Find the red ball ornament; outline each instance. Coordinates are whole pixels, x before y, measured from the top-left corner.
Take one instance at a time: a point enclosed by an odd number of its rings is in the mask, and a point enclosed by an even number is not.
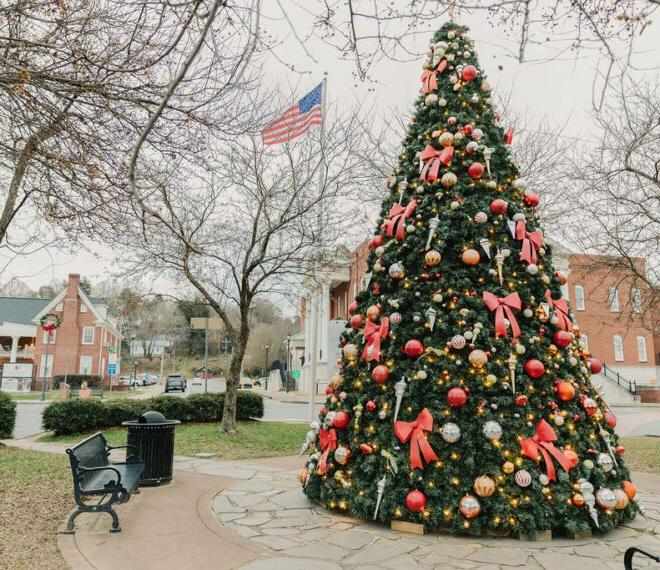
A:
[[[328,409],[324,406],[322,406],[319,411],[320,415],[323,416],[327,415],[328,411]]]
[[[564,285],[568,283],[568,278],[563,272],[559,271],[556,271],[554,275],[559,281],[561,285]]]
[[[333,427],[340,429],[343,429],[347,427],[350,421],[350,415],[344,411],[340,411],[335,414],[333,422]]]
[[[563,331],[556,331],[553,335],[553,340],[554,344],[561,348],[565,348],[565,347],[569,346],[572,340],[572,336],[571,333],[561,330]]]
[[[389,368],[384,365],[377,365],[372,372],[372,379],[378,384],[382,384],[386,383],[389,377]]]
[[[523,406],[527,404],[528,402],[528,397],[525,395],[518,395],[515,399],[515,404],[518,406]]]
[[[545,368],[542,362],[536,359],[532,359],[525,362],[524,367],[524,371],[529,377],[533,379],[537,379],[543,376],[545,372]]]
[[[576,452],[571,449],[564,449],[563,451],[563,455],[568,459],[571,466],[572,467],[576,467],[579,461],[579,458]]]
[[[413,339],[408,341],[405,345],[404,350],[408,357],[413,358],[420,356],[424,351],[422,343],[418,340]]]
[[[450,389],[447,395],[447,399],[450,406],[454,408],[458,408],[463,406],[467,401],[468,396],[464,389],[457,387],[455,387]]]
[[[329,396],[330,395],[334,393],[333,387],[327,386],[324,391],[325,395]]]
[[[359,329],[361,325],[362,320],[362,316],[361,314],[357,314],[352,316],[350,321],[351,327],[355,330]]]
[[[365,406],[365,407],[367,411],[372,412],[376,410],[377,406],[375,401],[371,400],[369,402],[368,400]]]
[[[464,125],[461,130],[466,135],[470,135],[472,132],[474,128],[473,125],[468,123],[469,124]]]
[[[501,199],[495,199],[490,203],[489,208],[492,213],[497,215],[501,215],[506,213],[508,207],[508,203]]]
[[[615,454],[618,456],[622,456],[625,452],[625,447],[620,445],[615,448]]]
[[[530,207],[536,207],[539,203],[539,196],[534,193],[530,192],[526,194],[525,193],[524,199],[525,203]]]
[[[416,513],[422,511],[426,505],[426,496],[421,491],[417,490],[411,490],[407,495],[405,500],[406,508],[411,511]]]
[[[485,170],[483,165],[477,162],[473,162],[468,168],[467,172],[470,177],[475,180],[481,178],[483,175]]]
[[[358,303],[354,301],[349,305],[348,310],[349,315],[354,315],[355,311],[358,309],[359,305]]]
[[[606,412],[604,416],[608,427],[612,428],[612,429],[616,427],[617,423],[617,419],[615,415],[611,412]]]
[[[463,68],[462,73],[462,77],[464,81],[473,81],[478,76],[478,71],[476,67],[472,65],[468,65]]]
[[[364,443],[361,443],[359,447],[360,450],[363,454],[368,455],[372,454],[374,450],[372,446],[368,444]]]
[[[575,388],[572,383],[565,381],[561,381],[557,383],[555,390],[558,398],[563,401],[568,401],[572,400],[575,396]]]
[[[593,374],[597,374],[601,372],[603,368],[602,362],[598,359],[593,357],[588,359],[588,361],[590,364],[591,373]]]

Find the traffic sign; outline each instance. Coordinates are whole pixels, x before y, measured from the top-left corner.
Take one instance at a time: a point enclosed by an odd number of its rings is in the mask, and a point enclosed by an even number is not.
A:
[[[116,363],[109,363],[108,366],[108,374],[113,375],[115,375],[117,371],[117,367]]]
[[[300,379],[300,370],[293,370],[291,373],[292,377],[295,379]]]
[[[115,353],[110,353],[108,356],[108,364],[112,364],[116,365],[118,360],[118,355]]]
[[[202,329],[202,330],[207,328],[206,322],[208,321],[208,330],[219,330],[224,328],[223,322],[220,318],[192,317],[190,323],[191,329]]]

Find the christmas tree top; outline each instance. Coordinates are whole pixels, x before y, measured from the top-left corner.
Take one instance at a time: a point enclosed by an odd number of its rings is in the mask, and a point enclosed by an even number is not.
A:
[[[370,243],[370,283],[350,308],[351,318],[341,338],[342,354],[338,374],[331,379],[326,403],[304,446],[311,456],[300,476],[308,497],[357,517],[384,521],[403,520],[463,533],[532,534],[548,530],[566,535],[591,529],[605,531],[634,516],[639,507],[613,429],[617,420],[589,381],[602,365],[581,346],[579,329],[559,288],[567,278],[553,271],[552,252],[539,227],[535,211],[539,198],[528,188],[509,152],[513,131],[501,129],[492,106],[491,88],[480,66],[466,28],[449,22],[434,35],[421,78],[421,91],[396,170],[389,179],[378,228]]]

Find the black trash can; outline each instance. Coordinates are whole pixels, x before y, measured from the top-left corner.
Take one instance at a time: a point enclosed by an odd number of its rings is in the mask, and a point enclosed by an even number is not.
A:
[[[181,422],[177,420],[167,420],[161,413],[154,411],[147,411],[139,417],[138,421],[126,421],[121,424],[128,429],[127,444],[136,448],[138,456],[145,462],[145,469],[140,480],[140,485],[158,485],[172,481],[175,428]]]

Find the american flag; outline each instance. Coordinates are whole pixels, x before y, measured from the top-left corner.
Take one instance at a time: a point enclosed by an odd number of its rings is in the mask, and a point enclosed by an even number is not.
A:
[[[301,99],[294,105],[290,107],[278,118],[267,125],[262,132],[262,138],[265,145],[270,145],[277,144],[289,141],[303,135],[309,130],[312,125],[321,125],[323,117],[322,110],[323,83],[321,83]]]

